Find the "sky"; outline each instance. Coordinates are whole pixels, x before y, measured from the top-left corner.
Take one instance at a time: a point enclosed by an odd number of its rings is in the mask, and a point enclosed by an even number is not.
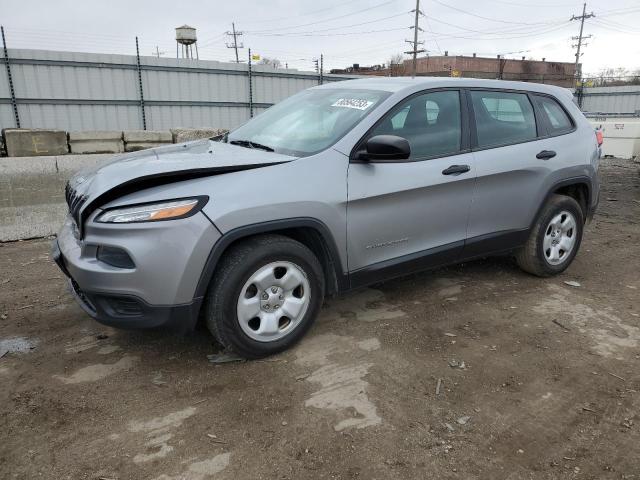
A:
[[[4,26],[9,48],[28,48],[126,54],[135,54],[135,36],[139,37],[142,55],[176,56],[175,27],[186,24],[197,28],[199,58],[223,61],[235,60],[234,51],[225,45],[233,41],[226,33],[235,21],[236,30],[243,32],[238,42],[244,45],[239,54],[241,59],[247,59],[249,49],[263,57],[275,57],[290,68],[313,70],[313,60],[323,54],[325,70],[347,67],[357,62],[362,66],[387,63],[392,56],[412,48],[405,40],[413,38],[413,29],[415,0],[232,0],[152,0],[75,0],[0,0],[0,22]],[[421,0],[420,38],[428,55],[439,55],[446,51],[451,55],[504,56],[508,58],[528,58],[575,62],[572,36],[578,35],[581,22],[569,19],[582,13],[582,1],[544,0],[540,3],[526,0]],[[587,12],[596,16],[585,21],[584,34],[590,36],[581,59],[585,75],[597,73],[603,69],[623,67],[631,71],[640,69],[640,2],[636,0],[609,0],[587,4]]]

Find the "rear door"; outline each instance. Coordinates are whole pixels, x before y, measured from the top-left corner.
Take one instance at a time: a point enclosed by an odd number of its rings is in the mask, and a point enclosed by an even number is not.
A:
[[[569,168],[581,163],[588,163],[589,153],[584,143],[584,139],[572,134],[576,129],[575,121],[559,101],[552,96],[541,94],[533,94],[532,99],[538,110],[538,116],[542,127],[546,132],[545,137],[539,142],[541,150],[545,152],[542,159],[548,167],[552,167],[555,176],[570,176],[570,174],[563,174],[563,169]],[[593,144],[593,137],[589,136],[588,140]]]
[[[544,127],[536,116],[533,103],[535,99],[526,92],[519,91],[468,89],[469,102],[473,111],[472,137],[474,164],[476,168],[476,185],[469,218],[468,237],[464,253],[465,257],[509,248],[526,240],[527,230],[538,207],[541,188],[553,165],[536,156],[545,149],[541,139],[546,133]]]
[[[377,123],[359,144],[376,135],[395,135],[408,139],[411,149],[411,157],[407,160],[383,162],[375,161],[350,163],[348,177],[348,260],[352,281],[357,285],[362,275],[364,283],[437,263],[453,261],[459,257],[464,243],[475,175],[473,166],[474,160],[469,148],[465,99],[461,91],[456,88],[415,94],[401,102]],[[462,172],[446,172],[453,165],[463,166]]]

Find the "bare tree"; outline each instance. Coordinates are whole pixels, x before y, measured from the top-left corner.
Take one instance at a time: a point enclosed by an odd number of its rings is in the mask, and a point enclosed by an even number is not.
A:
[[[603,86],[610,85],[622,85],[628,83],[630,79],[626,77],[630,76],[630,71],[624,67],[619,67],[615,68],[605,68],[600,70],[596,77],[598,85]]]
[[[262,65],[269,65],[273,67],[275,69],[282,67],[282,63],[279,59],[275,58],[263,57],[258,63]]]
[[[404,55],[401,53],[394,53],[396,54],[392,54],[388,62],[390,67],[393,65],[398,65],[402,64],[404,59]]]
[[[389,63],[389,70],[390,76],[402,76],[404,73],[404,55],[401,53],[396,53],[390,56],[388,63]]]

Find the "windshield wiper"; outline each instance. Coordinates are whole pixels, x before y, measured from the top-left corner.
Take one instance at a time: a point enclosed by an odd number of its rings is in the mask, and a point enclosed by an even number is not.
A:
[[[259,149],[264,150],[269,152],[273,152],[275,150],[274,149],[268,146],[262,144],[247,140],[234,140],[227,142],[234,145],[242,146],[248,148]]]

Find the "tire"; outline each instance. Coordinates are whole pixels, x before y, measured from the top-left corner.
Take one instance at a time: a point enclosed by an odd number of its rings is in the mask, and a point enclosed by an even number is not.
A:
[[[517,263],[521,269],[531,274],[541,277],[549,277],[563,272],[572,262],[579,249],[583,235],[584,217],[583,211],[575,199],[562,195],[554,194],[543,208],[531,232],[526,244],[515,255]],[[569,230],[570,220],[573,220],[574,226]]]
[[[324,298],[324,274],[320,263],[314,254],[304,245],[285,236],[268,234],[252,237],[232,246],[222,257],[214,275],[207,294],[205,309],[205,318],[208,329],[222,346],[247,359],[256,359],[277,353],[289,348],[302,338],[315,321]]]

